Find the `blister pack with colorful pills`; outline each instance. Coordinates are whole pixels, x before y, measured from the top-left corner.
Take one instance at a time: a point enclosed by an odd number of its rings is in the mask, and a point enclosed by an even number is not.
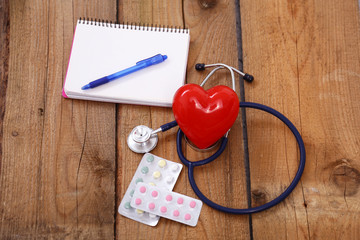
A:
[[[142,183],[138,183],[136,187],[133,197],[131,201],[131,206],[137,209],[143,210],[155,215],[166,218],[192,226],[196,226],[201,210],[203,204],[200,200],[192,198],[188,196],[177,193],[158,187]]]
[[[136,185],[140,183],[144,183],[166,189],[171,191],[174,187],[175,184],[182,169],[182,164],[176,163],[159,157],[149,153],[145,153],[137,169],[122,200],[118,209],[119,213],[124,216],[151,226],[155,226],[159,220],[159,216],[147,212],[140,209],[135,208],[131,207],[130,203],[133,197],[135,191]]]

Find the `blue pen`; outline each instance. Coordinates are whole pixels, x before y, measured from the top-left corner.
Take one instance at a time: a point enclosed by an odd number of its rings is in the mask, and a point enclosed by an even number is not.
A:
[[[120,71],[116,73],[106,76],[91,82],[85,85],[80,89],[84,90],[97,87],[98,86],[105,84],[116,79],[127,75],[137,71],[145,68],[162,62],[166,60],[168,56],[164,55],[158,54],[154,56],[143,60],[136,63],[136,65]]]

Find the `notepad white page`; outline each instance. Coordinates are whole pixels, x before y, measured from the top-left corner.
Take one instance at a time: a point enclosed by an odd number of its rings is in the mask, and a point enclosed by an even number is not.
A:
[[[185,81],[190,35],[188,30],[139,27],[113,24],[109,24],[79,20],[74,34],[74,38],[67,72],[63,90],[65,97],[80,99],[110,102],[136,104],[171,107],[172,103],[173,97],[177,89],[183,85]],[[153,56],[157,54],[167,55],[169,57],[164,62],[151,66],[92,89],[85,90],[81,90],[81,87],[95,80],[135,65],[139,61]]]

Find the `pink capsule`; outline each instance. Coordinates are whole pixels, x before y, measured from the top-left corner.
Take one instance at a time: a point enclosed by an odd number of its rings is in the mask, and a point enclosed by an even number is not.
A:
[[[190,203],[190,207],[193,208],[195,208],[196,204],[196,202],[195,201],[191,201]]]
[[[142,199],[139,198],[135,199],[135,203],[136,205],[140,205],[142,201],[140,200]]]
[[[149,209],[153,210],[155,208],[155,204],[153,203],[149,203],[148,208],[149,206]]]
[[[152,195],[154,198],[158,196],[158,192],[156,191],[152,191],[151,195]]]
[[[141,188],[140,186],[140,191],[141,193],[145,193],[146,191],[146,187],[142,186]]]
[[[167,212],[167,208],[164,206],[163,205],[160,209],[160,210],[162,213],[166,213]]]
[[[185,220],[190,220],[191,219],[191,215],[189,214],[185,214]]]
[[[173,216],[178,217],[180,214],[178,210],[174,210],[173,215]]]
[[[178,204],[183,204],[184,200],[183,198],[178,198],[177,201]]]
[[[170,194],[166,196],[166,200],[170,202],[172,200],[172,196]]]

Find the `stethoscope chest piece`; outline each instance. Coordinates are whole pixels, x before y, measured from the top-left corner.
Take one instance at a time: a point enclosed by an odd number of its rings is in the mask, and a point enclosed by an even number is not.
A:
[[[149,152],[155,148],[157,144],[158,140],[158,138],[157,134],[152,134],[153,130],[153,129],[143,125],[139,125],[134,128],[129,135],[127,139],[127,141],[129,148],[133,151],[137,153],[144,153]]]

